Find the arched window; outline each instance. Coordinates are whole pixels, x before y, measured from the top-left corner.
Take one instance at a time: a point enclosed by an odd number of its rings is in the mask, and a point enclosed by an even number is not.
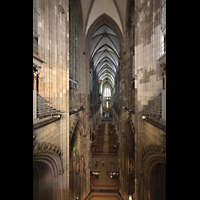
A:
[[[104,97],[110,97],[111,96],[111,92],[110,88],[105,88],[104,91]]]

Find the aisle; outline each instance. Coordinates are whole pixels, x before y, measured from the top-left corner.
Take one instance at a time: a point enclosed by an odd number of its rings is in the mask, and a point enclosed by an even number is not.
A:
[[[107,171],[118,171],[118,157],[117,155],[113,156],[109,156],[109,154],[107,155],[98,155],[92,156],[92,163],[94,163],[91,168],[91,171],[100,171],[100,174],[98,178],[96,178],[93,174],[90,178],[91,186],[92,189],[111,189],[115,190],[118,189],[119,182],[118,178],[110,178],[110,177],[107,173]],[[97,167],[95,167],[95,163],[97,160]],[[102,162],[104,159],[104,167],[102,163]]]
[[[105,127],[104,139],[103,152],[104,153],[109,153],[109,143],[108,139],[109,141],[108,132],[108,122],[106,122]]]
[[[106,127],[104,129],[103,153],[92,153],[91,164],[91,172],[95,172],[94,171],[99,173],[98,177],[94,175],[91,174],[90,179],[91,186],[92,192],[88,197],[87,200],[100,200],[102,199],[107,200],[105,199],[114,200],[121,200],[121,199],[118,193],[119,184],[119,180],[118,176],[113,177],[111,173],[112,172],[117,172],[119,171],[118,160],[118,152],[114,153],[109,153],[109,143],[113,141],[109,141],[109,134],[112,135],[115,129],[113,124],[111,129],[110,126],[111,128],[111,121],[103,121],[105,122],[101,122],[106,125],[104,126],[100,125],[99,131],[99,133],[97,129],[97,135],[98,137],[98,133],[102,135],[102,127]],[[97,166],[94,165],[97,160]],[[100,142],[97,138],[97,143]],[[104,167],[103,164],[103,160],[104,162]]]

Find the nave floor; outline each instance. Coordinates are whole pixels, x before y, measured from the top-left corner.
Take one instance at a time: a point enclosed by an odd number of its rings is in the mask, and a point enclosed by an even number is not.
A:
[[[110,120],[103,120],[102,123],[105,123],[104,135],[103,152],[101,153],[94,153],[92,154],[91,165],[91,171],[100,171],[100,174],[98,178],[93,175],[90,176],[90,180],[92,192],[91,193],[88,197],[87,200],[120,200],[122,199],[118,193],[119,181],[119,176],[115,177],[111,177],[110,171],[111,172],[119,172],[118,159],[118,154],[116,153],[109,153],[109,137],[108,137],[112,130],[108,128],[108,124],[112,121]],[[94,165],[97,160],[97,166]],[[102,162],[102,161],[104,161],[104,167]]]

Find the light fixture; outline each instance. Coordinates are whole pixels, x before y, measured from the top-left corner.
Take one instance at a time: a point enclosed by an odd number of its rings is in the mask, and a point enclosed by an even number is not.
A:
[[[58,118],[62,117],[58,114],[59,115],[55,115],[52,117],[56,118]]]
[[[145,119],[146,117],[147,116],[142,116],[142,119]]]

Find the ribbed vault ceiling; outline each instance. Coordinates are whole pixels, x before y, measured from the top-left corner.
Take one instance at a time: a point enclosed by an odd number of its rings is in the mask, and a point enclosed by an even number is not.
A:
[[[107,25],[103,25],[96,31],[91,40],[90,47],[90,59],[93,61],[94,67],[99,78],[99,80],[103,80],[103,83],[107,82],[111,84],[112,88],[114,85],[115,79],[118,67],[119,59],[119,53],[120,51],[119,46],[119,42],[116,35]]]

